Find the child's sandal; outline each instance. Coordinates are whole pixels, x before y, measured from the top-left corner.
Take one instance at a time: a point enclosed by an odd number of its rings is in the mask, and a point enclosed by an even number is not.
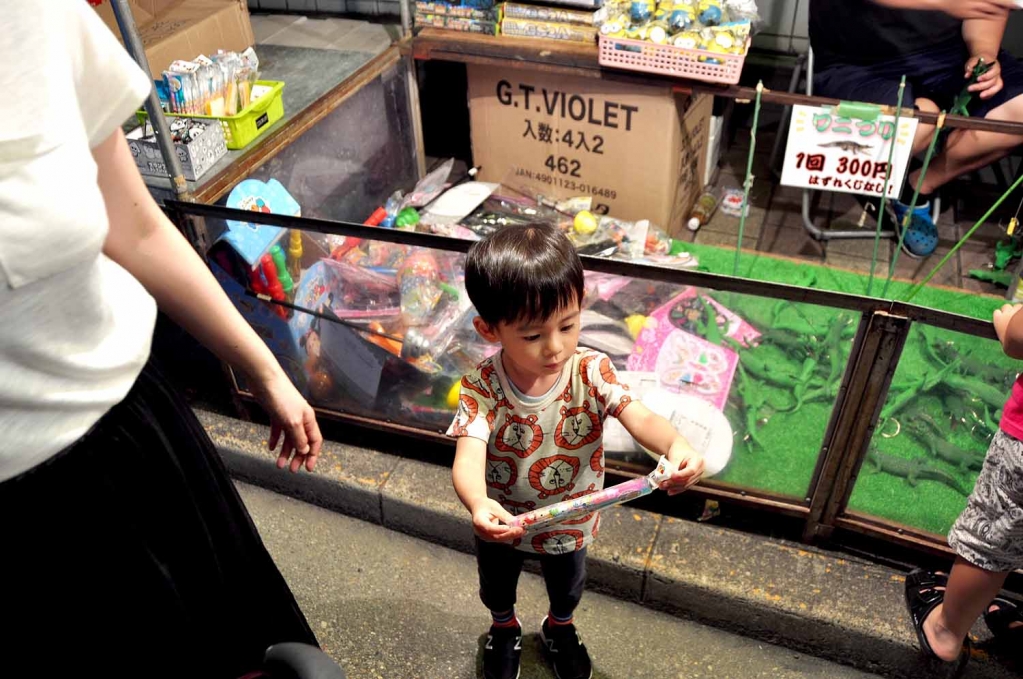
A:
[[[947,576],[919,569],[915,569],[906,577],[905,600],[922,652],[930,659],[949,671],[946,676],[953,679],[961,676],[969,659],[972,647],[969,637],[965,639],[959,655],[954,661],[944,661],[935,654],[926,637],[923,627],[924,622],[928,616],[944,600],[944,591],[936,588],[947,586]]]
[[[1023,611],[1017,603],[1002,597],[997,597],[992,601],[993,611],[990,607],[984,614],[984,619],[996,642],[1006,647],[1018,650],[1023,641],[1023,625],[1011,626],[1015,623],[1023,623]]]

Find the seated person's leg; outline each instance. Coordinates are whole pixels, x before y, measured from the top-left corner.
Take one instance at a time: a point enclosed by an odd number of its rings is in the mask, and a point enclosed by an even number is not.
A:
[[[924,179],[922,191],[929,192],[966,173],[986,166],[1005,156],[1014,148],[1023,142],[1023,136],[968,130],[954,130],[949,134],[944,152],[935,158]],[[1001,90],[989,99],[980,99],[975,95],[969,106],[971,116],[999,120],[1023,122],[1023,64],[1004,51],[999,56],[1003,86]],[[912,175],[909,180],[914,181],[917,177]],[[966,84],[962,79],[960,88]]]
[[[823,70],[814,76],[814,95],[849,101],[865,102],[893,106],[897,105],[900,77],[874,67],[855,65],[836,65]],[[928,99],[916,99],[912,82],[907,81],[903,99],[903,108],[911,108],[915,106],[923,110],[937,112],[937,105]],[[914,140],[914,154],[926,149],[933,129],[933,125],[919,125]]]

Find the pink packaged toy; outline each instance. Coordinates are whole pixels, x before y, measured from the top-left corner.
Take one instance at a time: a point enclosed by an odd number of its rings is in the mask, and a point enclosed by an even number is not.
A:
[[[725,407],[738,360],[736,353],[730,349],[707,341],[695,333],[709,335],[706,325],[714,319],[718,334],[748,345],[761,336],[755,329],[738,316],[709,297],[699,294],[695,288],[690,287],[654,311],[647,320],[637,339],[634,350],[627,363],[628,370],[655,372],[659,377],[661,386],[670,391],[697,395],[721,410]]]

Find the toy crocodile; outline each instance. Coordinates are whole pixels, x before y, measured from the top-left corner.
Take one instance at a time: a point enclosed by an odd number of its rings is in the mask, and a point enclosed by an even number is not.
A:
[[[915,487],[920,480],[931,480],[942,484],[965,496],[970,494],[956,478],[949,473],[939,469],[929,466],[925,460],[919,459],[906,459],[886,454],[872,448],[868,453],[868,460],[876,467],[877,471],[906,479],[910,486]]]
[[[947,386],[955,391],[976,396],[994,411],[1000,410],[1004,405],[1008,396],[1006,392],[979,379],[956,374],[945,375],[944,381]]]
[[[831,148],[833,147],[854,155],[863,154],[867,155],[874,147],[867,144],[862,144],[851,141],[834,141],[828,143],[818,144],[819,147],[826,148]]]
[[[930,391],[953,373],[960,366],[957,359],[938,371],[929,373],[920,378],[911,380],[897,386],[893,384],[889,393],[889,397],[881,412],[880,422],[883,423],[909,404],[914,401],[922,394]],[[901,390],[896,396],[892,395],[897,389]]]
[[[747,450],[752,453],[756,446],[763,450],[765,446],[758,436],[757,432],[760,425],[760,410],[767,402],[767,396],[764,390],[760,389],[749,377],[741,364],[737,368],[736,375],[737,379],[735,393],[737,397],[735,404],[740,413],[740,418],[745,426],[746,434],[744,438]]]
[[[763,333],[759,339],[760,344],[766,343],[773,344],[786,353],[795,358],[802,359],[808,356],[819,357],[822,348],[815,335],[802,335],[790,330],[771,328]]]
[[[936,364],[943,367],[958,359],[964,373],[978,378],[990,385],[997,385],[1008,390],[1011,386],[1016,376],[1014,372],[988,363],[968,354],[962,354],[957,351],[953,342],[936,340],[930,341],[921,333],[925,353]]]
[[[979,455],[971,451],[964,450],[954,445],[945,439],[933,420],[924,420],[922,416],[918,414],[917,418],[907,423],[907,428],[910,433],[928,448],[933,456],[957,467],[962,471],[971,470],[980,470],[984,462],[984,455]]]

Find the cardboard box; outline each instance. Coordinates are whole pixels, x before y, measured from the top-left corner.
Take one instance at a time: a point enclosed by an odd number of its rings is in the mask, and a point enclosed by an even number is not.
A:
[[[246,0],[129,0],[154,79],[176,59],[190,60],[200,54],[211,54],[219,49],[240,52],[253,45],[255,41],[249,17]],[[110,3],[105,2],[95,9],[117,38],[123,43]]]
[[[594,11],[578,10],[544,6],[515,3],[504,3],[501,8],[504,17],[518,19],[566,24],[574,24],[593,27],[598,27],[607,20],[608,12],[606,7]]]
[[[507,36],[566,41],[570,42],[595,43],[598,31],[595,27],[576,24],[566,24],[543,21],[535,21],[523,19],[505,17],[501,23],[501,34]]]
[[[414,16],[414,21],[417,26],[430,26],[455,31],[491,35],[498,35],[498,24],[494,21],[483,20],[475,18],[436,14],[425,14],[417,11]]]
[[[184,178],[193,181],[199,178],[227,153],[227,149],[222,128],[218,121],[193,121],[188,124],[202,126],[200,133],[193,129],[187,141],[175,142],[175,148],[182,167]],[[167,177],[167,170],[157,140],[152,134],[145,136],[147,130],[143,126],[131,131],[127,136],[129,147],[141,174]],[[172,124],[190,120],[186,118],[172,119]]]
[[[713,97],[676,95],[668,86],[640,86],[537,72],[470,66],[468,71],[472,141],[475,165],[482,166],[480,180],[501,183],[524,192],[560,198],[592,194],[596,211],[626,220],[648,219],[673,235],[681,232],[702,186]]]

